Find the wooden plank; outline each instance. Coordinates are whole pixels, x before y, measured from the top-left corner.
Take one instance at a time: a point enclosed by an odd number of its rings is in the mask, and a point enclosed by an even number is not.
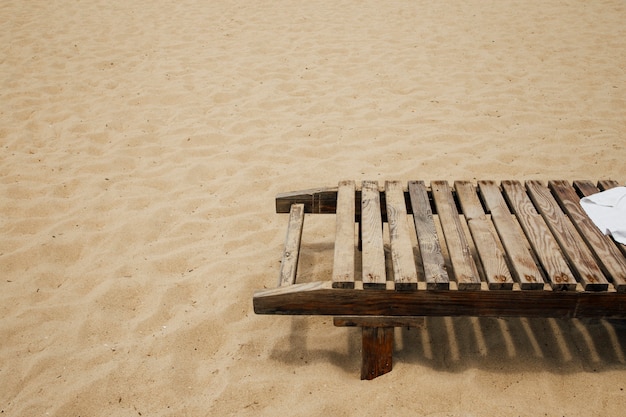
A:
[[[362,357],[361,380],[371,380],[392,370],[392,359],[393,351],[394,331],[394,327],[362,327]]]
[[[621,185],[616,181],[614,180],[602,180],[598,182],[598,186],[602,191],[619,186]]]
[[[487,217],[477,194],[476,189],[472,183],[468,181],[454,181],[454,187],[456,191],[458,200],[460,204],[463,214],[467,220],[476,219],[485,219]]]
[[[526,185],[529,195],[557,241],[579,281],[585,290],[592,291],[605,291],[608,287],[608,282],[595,261],[592,254],[566,217],[561,211],[556,201],[548,188],[544,186],[538,181],[528,181]]]
[[[620,186],[620,185],[621,184],[616,181],[612,180],[600,180],[602,181],[598,181],[598,186],[599,190],[597,191],[603,191]],[[626,244],[623,244],[619,242],[615,241],[616,244],[625,255],[626,257]]]
[[[337,187],[325,187],[320,188],[280,193],[276,196],[276,213],[289,213],[291,205],[296,204],[304,204],[306,214],[335,214],[337,201]],[[360,217],[361,199],[361,192],[357,189],[355,199],[356,216]],[[600,188],[604,190],[603,185],[607,186],[608,189],[619,185],[616,181],[608,180],[599,182]],[[384,194],[381,197],[381,211],[383,219],[387,218],[385,213]],[[407,214],[413,214],[411,205],[407,205]],[[404,193],[406,201],[410,201],[408,191]]]
[[[484,270],[489,289],[511,290],[513,286],[513,279],[509,270],[504,256],[504,252],[493,225],[486,215],[478,198],[474,185],[467,181],[455,181],[455,187],[462,210],[467,220],[468,226]]]
[[[410,237],[407,216],[405,196],[400,182],[396,181],[386,181],[385,186],[386,204],[390,237],[391,255],[391,260],[393,267],[395,290],[417,290],[417,275],[412,243]]]
[[[621,185],[621,184],[614,180],[600,180],[602,181],[598,181],[598,188],[602,191],[604,191]],[[626,257],[626,244],[623,244],[619,242],[615,241],[616,244],[624,254]]]
[[[326,214],[333,214],[336,212],[337,196],[337,187],[331,187],[329,188],[321,188],[281,193],[277,195],[275,200],[276,208],[276,213],[289,213],[291,206],[295,204],[303,204],[305,213]]]
[[[585,197],[596,193],[620,186],[619,182],[612,180],[602,180],[598,181],[597,186],[592,182],[588,180],[574,180],[573,183],[574,187],[581,195]]]
[[[502,189],[537,258],[545,271],[553,289],[558,290],[576,290],[576,281],[555,239],[552,235],[542,216],[536,210],[525,191],[523,185],[517,181],[502,181]],[[504,206],[500,209],[502,218],[506,215]],[[484,185],[481,184],[481,192]],[[497,204],[502,205],[502,201]],[[523,261],[519,262],[523,266]]]
[[[548,317],[561,318],[584,317],[626,319],[626,293],[618,293],[614,291],[594,292],[584,291],[523,291],[519,290],[505,291],[471,291],[445,290],[404,292],[383,290],[333,289],[331,281],[300,284],[256,292],[253,299],[254,311],[258,314],[281,314],[349,316],[460,316],[495,317]]]
[[[427,289],[431,290],[438,289],[449,289],[449,278],[445,268],[445,263],[441,251],[440,243],[438,238],[431,208],[425,184],[421,181],[410,181],[408,186],[415,227],[427,285]]]
[[[480,280],[473,259],[472,260],[470,249],[461,225],[459,215],[449,186],[446,181],[435,181],[431,183],[431,189],[445,238],[456,281],[460,290],[476,290],[480,288]]]
[[[336,229],[333,264],[333,287],[338,288],[354,288],[355,261],[355,181],[343,181],[339,183],[338,190],[336,217]]]
[[[609,180],[599,181],[597,188],[591,181],[574,181],[574,187],[582,196],[586,197],[593,194],[619,186],[619,183],[616,181]],[[623,244],[614,240],[610,237],[606,236],[605,239],[609,239],[620,251],[622,255],[626,257],[626,244]]]
[[[583,196],[587,196],[600,192],[600,190],[591,181],[585,180],[577,180],[573,182],[574,188]]]
[[[586,214],[580,205],[579,201],[580,199],[572,185],[565,181],[549,181],[549,186],[563,210],[569,217],[572,223],[595,256],[596,260],[604,273],[610,278],[618,292],[626,292],[626,259],[615,244],[612,238],[603,234]]]
[[[386,277],[384,247],[382,231],[382,222],[380,206],[380,196],[377,181],[362,181],[362,216],[361,220],[362,234],[362,280],[364,288],[386,288]]]
[[[283,286],[294,285],[296,278],[298,261],[301,241],[304,218],[304,208],[302,204],[296,204],[291,207],[286,238],[282,258],[278,286]]]
[[[496,290],[510,290],[513,286],[513,280],[510,272],[508,269],[502,248],[492,224],[488,219],[473,219],[468,222],[468,226],[486,276],[489,289]]]
[[[496,183],[492,181],[479,181],[478,185],[482,196],[486,206],[491,213],[491,216],[506,252],[514,275],[517,282],[519,282],[521,289],[528,290],[539,290],[543,288],[544,282],[540,272],[527,247],[524,242],[524,236],[520,233],[519,228],[515,222],[513,216],[509,211],[500,189]],[[571,289],[575,288],[576,283],[572,276],[571,283]]]
[[[288,213],[292,204],[304,204],[306,214],[336,214],[338,191],[338,187],[328,187],[315,189],[296,191],[278,194],[275,201],[276,207],[276,213]],[[361,217],[361,191],[357,190],[355,194],[355,214],[357,220]],[[381,212],[382,221],[386,221],[386,213],[385,194],[380,194]],[[408,214],[412,214],[411,208],[408,204],[406,209]],[[408,201],[408,192],[405,192],[405,200]]]

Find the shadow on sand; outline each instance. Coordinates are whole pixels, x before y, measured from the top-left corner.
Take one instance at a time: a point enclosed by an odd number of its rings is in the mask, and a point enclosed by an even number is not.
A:
[[[460,372],[471,367],[496,372],[529,371],[545,371],[563,374],[582,371],[599,372],[606,370],[626,369],[626,321],[589,319],[493,318],[459,317],[427,317],[419,327],[395,328],[394,364],[405,363],[421,364],[443,372]],[[271,358],[292,365],[326,361],[334,364],[348,373],[358,372],[361,358],[361,332],[359,328],[333,328],[331,318],[291,317],[291,329],[288,342],[274,347]],[[332,345],[336,346],[336,338],[343,338],[347,344],[346,349],[330,349],[319,348],[323,341],[314,339],[332,337]],[[330,326],[332,333],[318,334],[324,326]],[[323,320],[324,324],[321,328],[318,320]]]

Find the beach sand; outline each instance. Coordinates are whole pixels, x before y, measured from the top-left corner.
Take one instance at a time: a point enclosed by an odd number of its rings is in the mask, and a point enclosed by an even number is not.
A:
[[[626,183],[626,5],[621,1],[445,1],[151,1],[88,0],[26,1],[4,0],[0,6],[0,402],[0,416],[341,416],[364,415],[480,416],[622,416],[626,397],[626,325],[620,321],[587,320],[428,318],[420,329],[397,329],[394,371],[372,381],[360,381],[360,336],[357,329],[333,327],[331,317],[256,316],[252,309],[253,290],[276,286],[287,217],[274,213],[274,196],[279,192],[335,185],[340,180],[612,179]],[[304,280],[328,274],[334,233],[327,220],[310,218],[307,251],[300,263]]]

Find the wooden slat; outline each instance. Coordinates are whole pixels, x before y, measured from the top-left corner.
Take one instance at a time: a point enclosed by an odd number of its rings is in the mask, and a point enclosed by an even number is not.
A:
[[[602,180],[597,183],[599,184],[598,185],[599,189],[603,191],[620,186],[620,185],[617,181],[611,180]],[[626,245],[616,241],[615,243],[617,244],[620,249],[624,254],[626,257]]]
[[[558,290],[574,290],[576,286],[576,281],[568,266],[556,240],[552,235],[542,216],[538,213],[526,193],[522,184],[517,181],[503,181],[501,185],[505,196],[513,210],[522,229],[534,251],[539,262],[545,271],[553,289]],[[501,210],[503,218],[506,214],[504,206]],[[481,184],[481,192],[484,185]]]
[[[579,192],[585,197],[600,192],[600,189],[594,185],[591,181],[574,181],[574,185],[575,189]],[[621,253],[623,257],[626,257],[626,244],[623,244],[614,240],[609,236],[604,236],[601,232],[605,241],[613,243]],[[606,181],[600,181],[598,184],[603,191],[619,186],[619,182],[613,181],[608,180]],[[599,233],[601,231],[592,223]],[[608,274],[613,275],[613,272]]]
[[[435,181],[431,183],[431,189],[445,238],[452,265],[459,290],[476,290],[480,288],[480,279],[477,272],[476,267],[472,258],[469,246],[462,228],[458,212],[449,186],[446,181]]]
[[[605,291],[608,287],[608,282],[595,262],[593,256],[584,242],[576,232],[558,206],[558,204],[547,187],[543,186],[539,181],[528,181],[526,185],[529,195],[559,244],[562,250],[577,276],[584,289],[590,291]]]
[[[573,224],[595,256],[604,273],[611,279],[617,291],[626,292],[626,259],[614,243],[612,238],[603,234],[586,214],[580,205],[578,196],[572,185],[565,181],[550,181],[549,186],[564,211],[570,218]]]
[[[486,214],[478,197],[476,188],[470,181],[455,181],[454,186],[463,214],[467,220],[476,219],[483,219],[487,218]]]
[[[315,189],[296,191],[278,194],[275,201],[276,207],[276,213],[288,213],[292,204],[304,204],[304,211],[308,214],[335,214],[337,206],[338,187],[328,187]],[[358,220],[361,215],[361,191],[357,190],[355,194],[355,215]],[[381,216],[384,222],[387,216],[386,212],[385,195],[383,192],[380,196],[381,210]],[[411,207],[407,205],[407,213],[412,214]],[[408,190],[405,194],[405,200],[408,201]]]
[[[362,213],[361,225],[362,229],[362,280],[364,288],[386,288],[386,278],[384,248],[382,229],[382,220],[381,216],[379,191],[377,182],[373,181],[363,181],[362,186],[362,205],[361,209]]]
[[[276,213],[289,213],[291,205],[296,204],[304,204],[306,214],[334,214],[336,210],[338,187],[327,187],[313,189],[280,193],[276,197]],[[361,193],[358,189],[355,196],[356,212],[357,219],[360,215],[361,197]],[[604,190],[603,186],[607,186],[608,189],[620,185],[616,181],[608,180],[599,182],[600,188]],[[386,217],[384,198],[384,193],[381,197],[381,212],[384,220]],[[411,206],[407,205],[407,214],[413,214]],[[405,191],[405,199],[409,202],[409,193]]]
[[[302,204],[296,204],[291,207],[286,238],[284,248],[280,270],[278,286],[285,286],[294,285],[296,278],[298,261],[301,241],[304,218],[304,208]]]
[[[603,191],[612,188],[614,188],[621,185],[616,181],[614,180],[602,180],[598,182],[598,184],[599,188]]]
[[[543,317],[566,318],[578,317],[613,318],[626,319],[626,293],[577,291],[523,291],[519,290],[505,291],[464,291],[454,290],[416,291],[412,292],[383,290],[333,289],[330,281],[299,284],[255,292],[253,299],[254,312],[258,314],[281,314],[349,316],[466,316],[489,317]]]
[[[405,197],[401,183],[397,181],[387,181],[385,185],[386,205],[390,237],[391,255],[391,260],[393,267],[395,290],[417,290],[417,275],[413,249],[409,233]]]
[[[590,181],[586,180],[578,180],[573,182],[574,188],[583,196],[587,196],[600,192],[600,191],[596,185]]]
[[[588,180],[577,180],[573,182],[574,188],[584,197],[603,191],[620,186],[619,182],[612,180],[602,180],[598,182],[597,186],[592,182]]]
[[[455,187],[458,198],[464,214],[486,276],[489,289],[511,290],[513,286],[513,279],[507,266],[502,247],[493,225],[486,215],[478,198],[474,185],[467,181],[455,181]]]
[[[445,264],[441,251],[440,243],[438,238],[426,187],[423,181],[410,181],[408,186],[415,228],[416,232],[425,275],[425,281],[429,290],[439,289],[444,290],[449,288],[449,278],[445,268]]]
[[[333,264],[333,272],[332,279],[334,288],[354,288],[355,260],[355,181],[343,181],[339,183],[338,190],[336,217],[336,231]]]
[[[509,210],[498,186],[494,181],[479,181],[478,185],[482,196],[486,206],[491,213],[492,220],[508,256],[515,279],[519,282],[521,288],[525,290],[539,290],[543,288],[544,282],[540,272],[524,242],[524,236],[520,233],[519,228],[515,222],[513,217]],[[572,287],[575,288],[575,282],[572,277]]]
[[[305,213],[329,213],[331,214],[336,212],[337,194],[337,187],[330,187],[328,188],[321,188],[281,193],[277,195],[275,200],[276,208],[276,213],[289,213],[291,206],[295,204],[303,204]]]

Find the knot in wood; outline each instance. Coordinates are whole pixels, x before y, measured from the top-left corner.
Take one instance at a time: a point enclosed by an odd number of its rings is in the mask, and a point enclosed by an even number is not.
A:
[[[525,279],[530,282],[536,282],[536,278],[535,277],[531,275],[525,274]]]
[[[554,280],[557,283],[565,283],[569,281],[569,278],[565,273],[562,273],[555,275]]]

